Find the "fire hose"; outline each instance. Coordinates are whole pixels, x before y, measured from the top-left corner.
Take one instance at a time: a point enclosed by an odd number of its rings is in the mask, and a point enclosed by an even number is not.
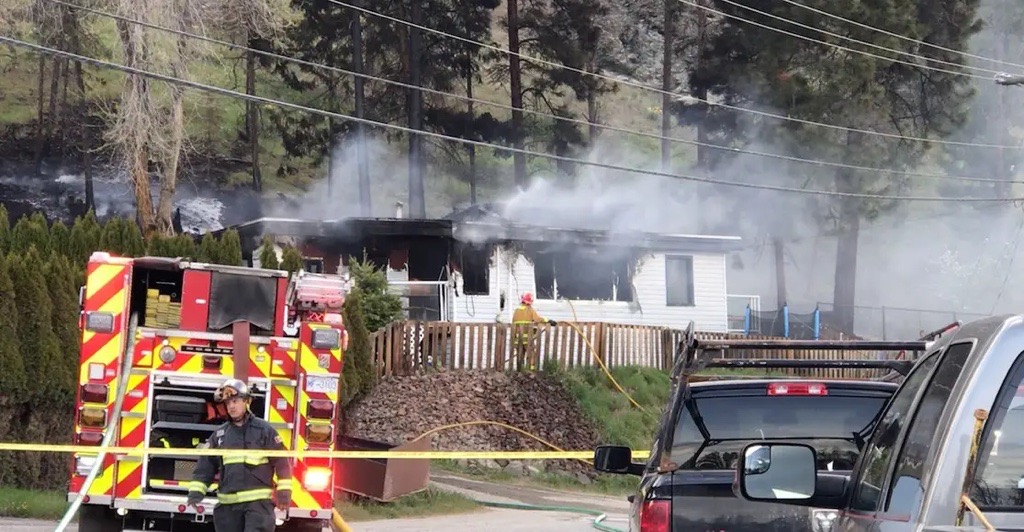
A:
[[[107,454],[104,450],[111,447],[115,435],[119,431],[123,399],[126,394],[133,357],[137,324],[138,318],[136,313],[132,313],[126,335],[126,344],[115,402],[112,410],[111,419],[114,420],[101,442],[99,452],[77,496],[67,510],[55,529],[55,532],[63,532],[76,514],[91,486],[101,470]]]

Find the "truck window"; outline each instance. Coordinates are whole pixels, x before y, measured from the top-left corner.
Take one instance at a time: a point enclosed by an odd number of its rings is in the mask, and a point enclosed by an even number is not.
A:
[[[733,469],[745,445],[755,440],[778,438],[801,440],[817,449],[819,468],[823,470],[851,470],[860,452],[854,435],[868,427],[889,398],[888,394],[861,395],[832,392],[824,396],[767,396],[765,390],[731,390],[695,393],[691,401],[711,440],[706,444],[693,413],[684,407],[676,424],[671,459],[685,469],[710,470]]]
[[[933,352],[920,362],[908,376],[904,383],[897,391],[890,403],[887,411],[872,434],[870,442],[864,451],[864,458],[860,476],[857,480],[856,489],[850,506],[853,510],[873,512],[878,510],[879,496],[891,463],[894,458],[893,448],[905,426],[907,418],[924,381],[930,374],[938,359],[937,352]]]
[[[1024,353],[1022,353],[999,392],[989,418],[978,455],[977,469],[970,496],[983,510],[991,510],[996,506],[1001,511],[1013,510],[1024,511],[1024,385]]]
[[[888,502],[885,510],[894,514],[907,515],[913,520],[920,508],[922,495],[921,478],[928,465],[929,451],[939,426],[939,419],[948,402],[953,388],[974,346],[973,342],[963,342],[950,345],[944,354],[931,380],[926,386],[925,393],[914,415],[898,458]]]

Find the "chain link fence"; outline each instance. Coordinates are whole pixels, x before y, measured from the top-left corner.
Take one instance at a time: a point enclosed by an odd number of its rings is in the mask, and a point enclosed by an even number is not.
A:
[[[911,340],[919,338],[926,334],[958,320],[966,322],[989,316],[986,314],[965,312],[953,310],[940,310],[894,307],[853,306],[854,312],[854,334],[864,339],[891,340]],[[816,306],[820,309],[822,328],[837,329],[834,317],[835,306],[830,303],[819,302]]]

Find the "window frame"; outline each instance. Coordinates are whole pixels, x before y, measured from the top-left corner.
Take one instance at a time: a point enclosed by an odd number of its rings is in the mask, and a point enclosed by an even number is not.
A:
[[[665,254],[664,276],[665,282],[665,306],[672,308],[692,308],[696,307],[695,260],[695,255],[689,254]],[[679,261],[689,263],[689,272],[686,286],[683,288],[685,296],[685,302],[678,302],[671,296],[671,292],[673,285],[670,281],[669,277],[672,270],[670,264]]]
[[[918,397],[913,409],[913,415],[903,432],[898,442],[899,449],[890,467],[886,484],[884,503],[881,508],[877,511],[879,516],[900,517],[906,516],[913,519],[915,511],[920,509],[920,500],[917,501],[917,507],[892,509],[892,498],[900,470],[900,465],[909,449],[908,445],[911,433],[918,427],[917,422],[921,413],[924,401],[932,391],[937,390],[935,380],[945,363],[951,363],[949,358],[951,349],[960,346],[969,346],[963,359],[960,369],[954,376],[947,393],[938,412],[939,420],[954,398],[953,391],[977,346],[976,340],[971,339],[951,343],[944,347],[941,354],[941,358],[933,367],[927,385],[922,388],[922,393]],[[923,459],[923,471],[922,478],[918,479],[922,487],[927,476],[927,465],[933,463],[935,456],[930,450]],[[921,426],[931,434],[928,440],[928,449],[932,449],[936,437],[942,429],[937,425],[929,429],[926,424]]]
[[[990,416],[984,425],[979,443],[977,458],[971,480],[971,489],[969,493],[973,500],[975,482],[980,474],[984,469],[981,464],[988,468],[992,449],[992,438],[995,431],[1002,428],[1006,413],[1016,394],[1018,387],[1024,385],[1024,352],[1020,352],[1015,359],[1000,386],[989,412]],[[975,498],[974,501],[982,512],[1016,514],[1024,513],[1024,505],[1014,506],[982,504]],[[1016,386],[1009,386],[1016,381]]]
[[[916,412],[927,387],[931,382],[936,370],[941,362],[947,346],[923,355],[881,412],[879,419],[860,454],[854,475],[850,478],[850,489],[846,506],[851,513],[876,515],[884,513],[884,503],[887,498],[890,480],[894,473],[897,460],[909,427],[913,419],[903,424],[891,447],[893,451],[885,459],[884,469],[878,477],[881,485],[871,485],[878,492],[873,509],[862,509],[858,502],[870,466],[871,452],[881,434],[885,418],[893,409],[898,399],[902,398],[902,393],[911,393],[911,401],[906,412],[913,416]],[[907,382],[919,374],[924,374],[922,382],[916,389],[907,386]],[[925,364],[934,361],[929,367],[925,368]]]

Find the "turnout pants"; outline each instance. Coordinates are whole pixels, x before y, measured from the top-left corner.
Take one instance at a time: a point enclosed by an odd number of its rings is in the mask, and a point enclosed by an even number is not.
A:
[[[275,507],[273,502],[268,499],[234,504],[218,504],[215,508],[213,517],[216,532],[273,532],[275,528]]]

